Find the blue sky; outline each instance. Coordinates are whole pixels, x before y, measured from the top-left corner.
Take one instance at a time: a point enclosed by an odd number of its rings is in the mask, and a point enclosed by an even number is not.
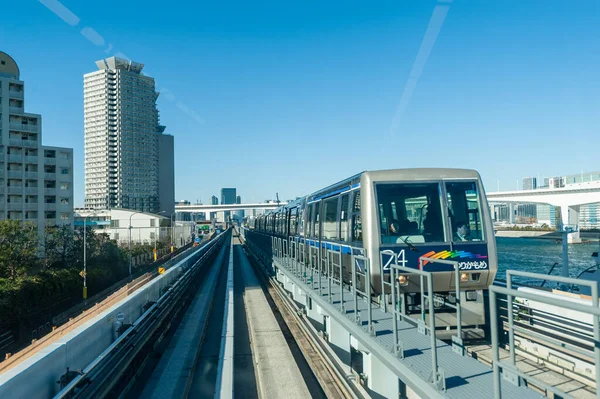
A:
[[[496,191],[498,178],[502,189],[514,189],[522,176],[549,176],[599,170],[600,118],[600,3],[596,1],[455,1],[321,2],[174,2],[168,7],[164,2],[128,1],[25,0],[2,5],[10,10],[0,14],[0,49],[15,57],[26,85],[26,111],[43,114],[43,144],[73,147],[75,154],[75,203],[83,204],[83,74],[96,69],[94,61],[119,53],[146,65],[145,71],[157,80],[161,121],[175,137],[176,198],[205,202],[222,187],[237,187],[244,201],[271,199],[277,191],[284,200],[312,191],[363,170],[415,167],[465,167],[480,170],[489,191]],[[431,20],[434,43],[429,52],[421,50],[420,67],[413,68]],[[408,81],[416,84],[403,109],[399,123],[394,123]],[[72,13],[66,22],[50,10],[60,3]]]

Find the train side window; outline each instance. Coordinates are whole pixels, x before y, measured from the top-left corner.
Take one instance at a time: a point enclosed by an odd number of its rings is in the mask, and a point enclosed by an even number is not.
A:
[[[361,209],[361,205],[360,192],[357,191],[354,197],[352,213],[352,241],[357,243],[362,244],[362,232]]]
[[[474,180],[469,182],[447,182],[446,186],[448,206],[452,230],[452,238],[454,242],[473,241],[480,241],[484,240],[482,220],[480,209],[480,198],[477,188],[477,184]]]
[[[313,236],[313,215],[315,203],[308,205],[307,217],[306,224],[306,237],[308,238],[312,238]]]
[[[338,196],[325,200],[323,204],[323,209],[322,238],[325,240],[337,240],[337,215],[338,201],[339,197]]]
[[[348,218],[349,194],[344,194],[341,198],[340,214],[339,218],[340,230],[340,240],[344,242],[348,240]]]
[[[321,201],[320,201],[316,203],[315,202],[315,207],[314,212],[315,216],[314,217],[314,230],[313,235],[315,239],[319,240],[320,236],[320,211]]]

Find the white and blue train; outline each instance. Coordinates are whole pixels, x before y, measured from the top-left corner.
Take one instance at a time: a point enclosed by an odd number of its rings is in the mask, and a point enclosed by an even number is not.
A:
[[[451,302],[455,291],[456,276],[453,266],[425,261],[428,259],[444,259],[458,262],[460,270],[460,288],[463,311],[463,325],[484,326],[483,292],[494,280],[497,269],[497,256],[492,222],[483,186],[479,175],[475,170],[425,168],[366,171],[296,200],[253,220],[249,225],[248,239],[267,253],[271,252],[272,236],[313,249],[310,253],[324,253],[330,250],[341,252],[344,281],[352,281],[352,254],[364,255],[369,259],[370,279],[373,293],[381,293],[383,281],[390,281],[386,272],[387,254],[393,251],[404,266],[417,269],[421,267],[420,258],[424,258],[422,270],[434,272],[434,290],[437,296]],[[420,305],[420,278],[407,272],[402,277],[406,303],[417,309]],[[439,326],[455,326],[456,320],[449,308],[446,313],[440,312]]]

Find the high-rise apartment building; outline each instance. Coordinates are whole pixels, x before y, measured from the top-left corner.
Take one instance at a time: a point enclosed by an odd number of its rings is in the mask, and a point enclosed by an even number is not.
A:
[[[159,94],[155,90],[154,78],[142,74],[143,64],[115,57],[103,60],[97,61],[98,71],[84,75],[85,157],[85,197],[86,207],[99,209],[114,208],[123,208],[155,213],[163,211],[169,216],[174,210],[174,186],[166,184],[174,174],[173,169],[172,137],[163,137],[164,126],[159,126],[159,116],[156,103]],[[166,203],[161,206],[161,200]]]
[[[73,150],[69,148],[42,146],[42,115],[25,112],[25,83],[20,78],[20,70],[14,59],[4,52],[0,52],[0,131],[1,135],[0,154],[0,219],[9,219],[36,223],[41,235],[46,225],[73,225]]]
[[[218,203],[218,199],[217,197],[213,195],[211,198],[211,205],[218,205],[219,201]]]

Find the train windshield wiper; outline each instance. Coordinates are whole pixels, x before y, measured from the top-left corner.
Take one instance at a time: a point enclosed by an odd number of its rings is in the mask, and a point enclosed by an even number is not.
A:
[[[398,237],[408,246],[411,251],[416,252],[420,252],[416,246],[414,246],[409,240],[407,235],[406,239],[402,238],[402,236]]]

